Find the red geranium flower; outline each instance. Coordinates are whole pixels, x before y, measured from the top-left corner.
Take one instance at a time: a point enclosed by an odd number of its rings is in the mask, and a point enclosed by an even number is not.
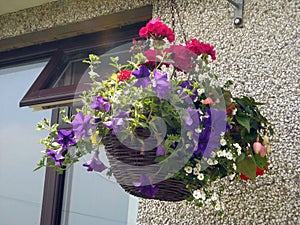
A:
[[[139,35],[142,37],[149,38],[150,35],[153,39],[161,40],[165,38],[170,42],[173,42],[175,38],[175,36],[171,28],[170,28],[165,24],[160,21],[160,18],[156,18],[155,20],[150,20],[146,25],[146,26],[141,28],[139,32]]]
[[[186,43],[186,47],[197,55],[206,54],[211,56],[212,61],[216,59],[216,53],[214,47],[214,46],[200,42],[195,38],[194,38],[187,42]]]
[[[118,76],[117,77],[119,82],[121,81],[125,81],[129,80],[131,75],[131,71],[125,70],[121,70],[123,71],[120,71]]]

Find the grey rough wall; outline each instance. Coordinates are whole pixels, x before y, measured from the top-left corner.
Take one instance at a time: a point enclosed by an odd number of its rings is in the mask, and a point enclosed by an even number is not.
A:
[[[224,216],[216,217],[211,207],[199,208],[189,205],[184,202],[176,203],[161,202],[153,200],[140,200],[138,221],[140,225],[183,224],[191,225],[210,224],[300,224],[299,199],[300,180],[299,176],[300,106],[299,32],[300,13],[299,8],[300,4],[299,0],[246,0],[245,11],[245,27],[241,29],[234,29],[232,25],[233,7],[225,0],[179,0],[180,15],[184,22],[184,28],[188,37],[196,37],[215,46],[217,51],[217,59],[214,63],[213,69],[223,80],[230,79],[235,80],[234,93],[239,96],[244,95],[252,96],[259,101],[268,102],[262,109],[264,114],[274,123],[276,134],[272,141],[271,170],[267,176],[259,177],[255,183],[249,181],[228,185],[227,181],[222,181],[227,188],[222,199],[226,207]],[[56,2],[10,14],[0,16],[0,39],[69,23],[145,5],[148,1],[121,1],[113,0],[107,1],[85,0],[61,0]],[[164,21],[170,24],[170,0],[153,0],[154,8],[154,17],[160,16]],[[175,29],[176,35],[181,36],[181,30],[177,23]]]
[[[233,8],[226,0],[212,1],[207,0],[189,1],[180,0],[181,9],[180,15],[185,21],[184,25],[188,38],[197,37],[201,40],[213,44],[217,51],[217,59],[214,63],[213,70],[225,80],[230,79],[235,80],[234,93],[239,96],[244,95],[252,96],[259,101],[268,103],[262,107],[264,115],[274,123],[276,135],[273,139],[271,162],[271,171],[267,176],[259,177],[256,182],[240,182],[229,186],[226,181],[221,181],[228,187],[222,198],[225,208],[224,215],[219,218],[215,216],[215,212],[212,207],[198,208],[191,205],[186,206],[186,202],[176,203],[168,203],[151,200],[141,200],[139,208],[139,224],[143,225],[166,224],[185,224],[189,225],[210,224],[300,224],[299,203],[299,190],[300,186],[299,173],[300,149],[299,145],[300,137],[300,98],[299,35],[299,1],[273,0],[253,0],[245,1],[245,27],[241,29],[234,29],[232,23]],[[170,5],[168,0],[162,0],[154,9],[155,16],[159,16],[166,21],[170,21]],[[176,32],[180,34],[180,27],[176,26]]]
[[[47,29],[53,27],[86,20],[95,17],[102,15],[106,15],[126,10],[143,6],[150,2],[146,0],[131,1],[109,0],[61,0],[52,2],[35,7],[8,14],[0,15],[0,39],[12,37],[36,31]]]

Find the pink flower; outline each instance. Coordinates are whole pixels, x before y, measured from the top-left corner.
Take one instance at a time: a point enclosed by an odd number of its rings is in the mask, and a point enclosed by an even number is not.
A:
[[[267,150],[265,146],[263,145],[261,146],[260,155],[261,157],[265,157],[267,152]]]
[[[197,55],[206,54],[211,56],[212,61],[216,59],[216,53],[214,48],[215,47],[211,45],[207,43],[207,44],[200,42],[195,38],[194,38],[187,42],[186,43],[186,47]]]
[[[175,36],[171,28],[170,29],[167,25],[160,21],[160,18],[155,18],[157,19],[151,20],[146,24],[146,26],[141,28],[139,32],[139,35],[142,37],[149,38],[149,36],[154,39],[157,40],[161,40],[165,38],[170,42],[173,42],[175,38]]]
[[[143,52],[143,54],[147,59],[148,61],[152,62],[156,62],[158,60],[157,56],[162,56],[163,54],[161,50],[157,50],[149,49],[147,51]]]
[[[139,32],[139,36],[148,38],[148,31],[147,27],[142,27]]]
[[[201,102],[206,105],[206,104],[213,105],[215,104],[213,100],[211,100],[213,99],[209,97],[207,98]]]
[[[174,66],[180,70],[184,70],[191,69],[193,65],[192,64],[192,57],[195,56],[194,53],[187,49],[185,46],[181,45],[173,45],[169,47],[171,48],[166,49],[166,52],[171,53],[171,58],[172,58],[174,62]]]
[[[253,143],[253,149],[256,154],[259,154],[262,148],[262,144],[259,142],[259,138],[257,136],[256,142]]]

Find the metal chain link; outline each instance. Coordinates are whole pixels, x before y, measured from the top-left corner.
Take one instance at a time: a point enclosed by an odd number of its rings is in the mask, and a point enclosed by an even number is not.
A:
[[[179,24],[181,31],[182,34],[185,42],[187,42],[187,37],[183,27],[183,21],[179,14],[178,5],[176,1],[177,0],[171,0],[171,5],[172,21],[172,28],[174,32],[175,28],[175,12],[177,15],[177,19],[178,17]]]

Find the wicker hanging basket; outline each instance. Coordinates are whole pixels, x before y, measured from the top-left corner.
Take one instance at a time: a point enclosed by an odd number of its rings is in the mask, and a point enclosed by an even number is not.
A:
[[[108,134],[103,141],[109,162],[111,167],[111,171],[119,184],[125,191],[135,196],[149,199],[151,198],[139,192],[139,189],[132,184],[138,181],[141,174],[150,172],[144,168],[150,166],[154,168],[159,165],[155,162],[156,154],[156,148],[146,151],[142,155],[140,150],[132,149],[125,146],[124,144],[120,143],[119,139],[113,134]],[[162,177],[161,181],[154,184],[158,186],[158,191],[156,192],[155,197],[150,199],[155,199],[163,201],[180,201],[186,199],[186,197],[190,195],[189,191],[186,189],[186,185],[182,182],[173,178],[165,179]],[[134,143],[137,145],[139,143]]]

